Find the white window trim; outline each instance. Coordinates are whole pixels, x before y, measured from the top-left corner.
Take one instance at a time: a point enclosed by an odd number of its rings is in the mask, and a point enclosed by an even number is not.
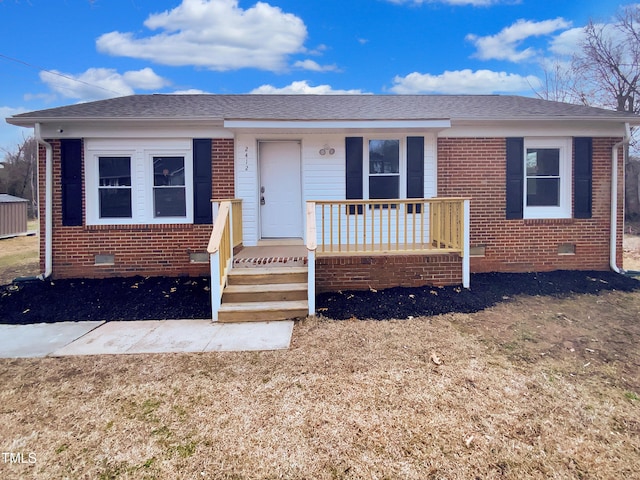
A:
[[[524,158],[522,158],[524,171],[523,192],[523,219],[556,219],[571,218],[572,214],[572,160],[573,156],[572,149],[572,139],[568,137],[546,138],[524,138]],[[527,186],[526,163],[527,150],[530,148],[555,148],[559,149],[559,155],[560,193],[559,198],[560,202],[560,206],[527,206]]]
[[[193,224],[193,161],[191,140],[129,140],[119,141],[99,140],[95,141],[87,140],[85,144],[85,193],[86,203],[85,207],[86,225],[131,225],[154,224]],[[131,174],[132,218],[100,218],[99,205],[99,180],[98,157],[131,157]],[[153,205],[153,158],[159,156],[180,156],[185,158],[185,177],[186,217],[155,217]]]
[[[406,185],[407,181],[406,176],[407,161],[406,154],[406,136],[380,135],[372,135],[363,138],[363,199],[367,200],[370,199],[369,194],[369,179],[371,175],[370,173],[369,156],[369,142],[372,140],[399,140],[399,199],[406,199]]]

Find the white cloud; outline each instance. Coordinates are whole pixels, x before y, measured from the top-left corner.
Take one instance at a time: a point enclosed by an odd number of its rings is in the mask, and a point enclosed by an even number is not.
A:
[[[250,94],[313,94],[317,95],[340,94],[362,94],[366,93],[358,89],[350,90],[337,90],[328,85],[310,86],[308,82],[303,80],[304,81],[295,81],[285,87],[279,88],[269,85],[263,85],[251,91]]]
[[[136,89],[153,90],[159,89],[170,84],[167,80],[159,76],[151,68],[146,68],[136,71],[129,71],[122,74],[113,69],[101,68],[91,68],[83,73],[76,75],[55,71],[40,71],[40,79],[54,92],[64,97],[87,101],[134,94]]]
[[[131,32],[124,33],[116,31],[101,35],[96,42],[99,51],[107,54],[150,60],[160,64],[175,66],[194,65],[218,71],[231,70],[250,67],[271,71],[279,71],[285,69],[288,55],[304,51],[303,44],[307,35],[307,30],[302,20],[293,14],[284,13],[280,8],[261,2],[245,10],[239,7],[237,0],[183,0],[179,6],[171,10],[149,16],[144,23],[147,28],[160,31],[156,34],[138,38]]]
[[[321,65],[314,61],[309,59],[301,61],[297,61],[292,65],[296,68],[317,72],[338,72],[339,68],[335,64],[327,65]]]
[[[551,40],[549,50],[554,54],[562,56],[571,56],[574,54],[579,53],[581,49],[580,45],[585,39],[585,30],[583,26],[578,28],[572,28],[561,33]]]
[[[173,94],[178,95],[187,95],[206,94],[210,94],[210,92],[198,89],[188,89],[184,90],[178,90],[173,92]]]
[[[572,23],[559,18],[537,22],[520,19],[510,26],[505,28],[495,35],[486,36],[482,37],[472,34],[467,35],[466,39],[476,45],[477,51],[474,56],[482,60],[507,60],[513,62],[518,62],[529,59],[536,54],[536,50],[530,47],[522,50],[518,50],[524,41],[531,37],[535,37],[549,35],[559,30],[565,29],[570,27]]]
[[[403,77],[397,76],[393,79],[394,85],[390,90],[396,93],[403,94],[435,93],[442,94],[483,94],[531,91],[532,87],[537,88],[540,84],[539,78],[532,76],[525,77],[515,74],[485,70],[473,71],[466,69],[457,71],[446,71],[439,75],[424,74],[415,72]]]

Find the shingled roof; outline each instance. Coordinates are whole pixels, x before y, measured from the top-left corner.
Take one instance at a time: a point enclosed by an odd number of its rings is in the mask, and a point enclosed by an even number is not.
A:
[[[176,95],[155,94],[151,95],[135,95],[60,107],[15,115],[7,119],[9,123],[22,126],[33,126],[36,122],[102,120],[201,120],[220,122],[227,120],[417,120],[448,119],[455,121],[512,120],[592,120],[626,122],[640,125],[640,117],[632,114],[585,106],[549,101],[530,97],[491,95],[204,95]]]

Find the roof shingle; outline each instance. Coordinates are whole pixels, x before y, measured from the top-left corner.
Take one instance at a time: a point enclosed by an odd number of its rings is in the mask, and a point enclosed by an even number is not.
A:
[[[183,119],[221,121],[226,120],[412,120],[449,119],[453,121],[496,120],[591,119],[627,121],[635,124],[640,122],[640,117],[626,112],[618,112],[599,108],[549,101],[530,97],[491,95],[176,95],[155,94],[151,95],[134,95],[19,114],[9,118],[8,123],[26,126],[33,123],[57,120],[118,119]]]

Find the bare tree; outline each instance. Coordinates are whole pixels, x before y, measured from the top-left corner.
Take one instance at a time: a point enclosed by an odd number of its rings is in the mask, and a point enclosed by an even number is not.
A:
[[[544,60],[541,66],[543,74],[542,83],[540,87],[531,86],[534,92],[540,99],[569,103],[584,103],[579,85],[575,76],[572,64],[559,58],[555,58],[550,60]]]
[[[4,159],[0,166],[0,193],[7,193],[30,201],[30,207],[29,212],[32,217],[36,216],[38,209],[38,203],[36,183],[37,181],[37,156],[38,148],[37,143],[34,137],[28,137],[19,144],[14,151],[5,151]]]
[[[617,15],[616,22],[612,24],[598,24],[592,20],[585,28],[585,36],[581,46],[583,50],[573,59],[573,68],[579,84],[579,95],[582,104],[610,107],[621,112],[640,113],[639,91],[640,87],[640,4],[634,4],[622,8]],[[628,176],[626,184],[625,207],[627,215],[632,217],[640,215],[640,193],[637,176]],[[625,152],[625,161],[629,162],[629,147]],[[637,141],[632,140],[633,149],[637,150]]]
[[[640,79],[640,4],[623,8],[618,15],[616,24],[597,24],[592,21],[585,27],[585,38],[582,44],[582,52],[574,58],[574,70],[581,78],[581,84],[585,98],[589,103],[609,106],[619,111],[639,113],[640,105],[636,104]],[[594,95],[590,99],[585,95]]]

